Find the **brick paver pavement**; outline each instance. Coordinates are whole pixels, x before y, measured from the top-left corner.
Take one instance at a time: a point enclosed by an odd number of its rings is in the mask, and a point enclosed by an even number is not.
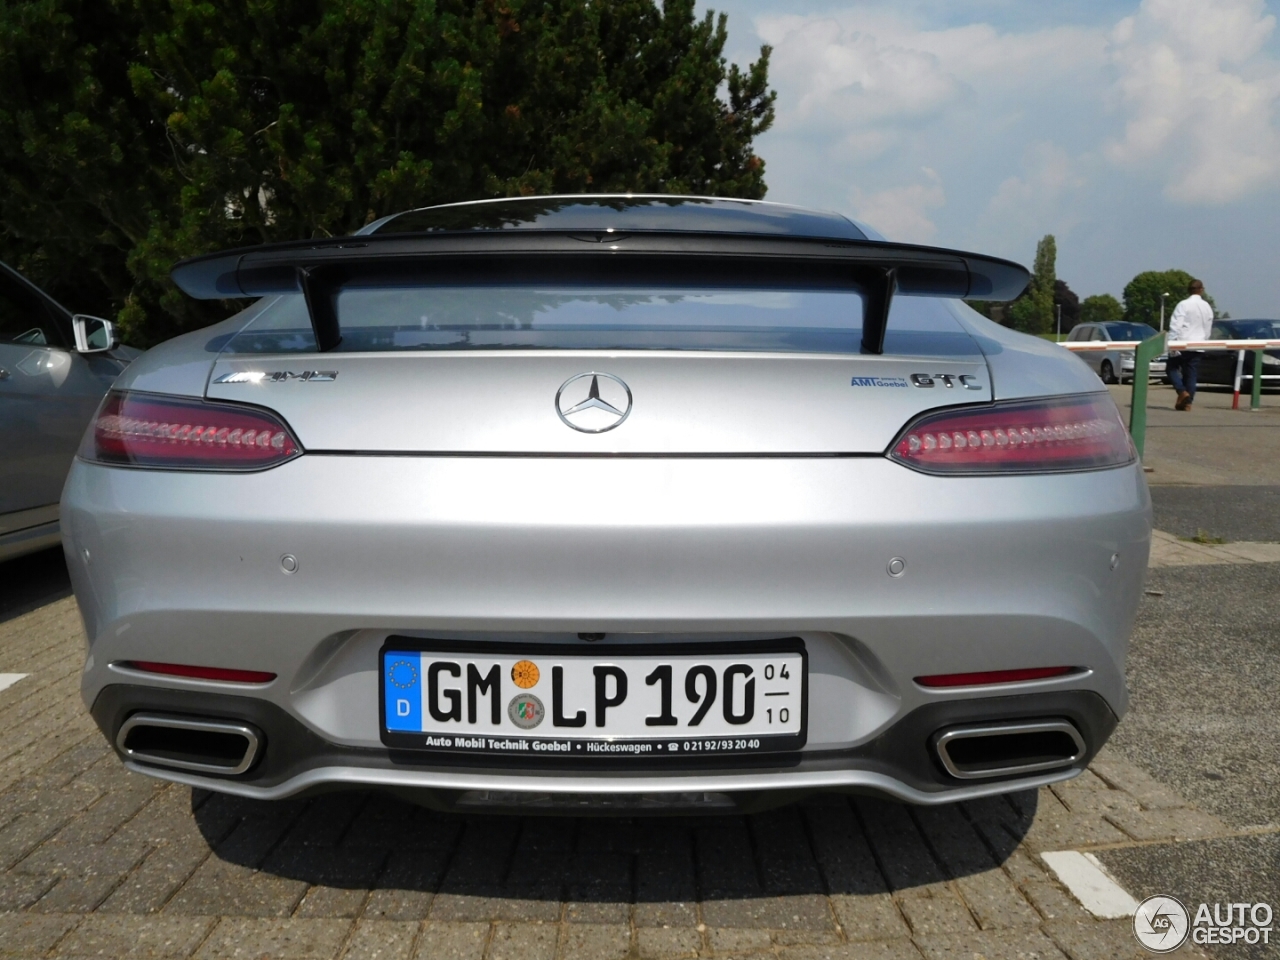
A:
[[[77,685],[84,643],[74,601],[66,598],[0,624],[0,672],[30,674],[0,696],[0,957],[230,958],[234,957],[506,960],[715,957],[842,958],[1069,958],[1083,960],[1145,957],[1125,920],[1096,921],[1062,888],[1036,855],[1044,850],[1091,849],[1234,834],[1108,749],[1081,778],[1055,788],[931,810],[862,798],[822,797],[757,816],[697,819],[470,818],[437,814],[375,793],[337,794],[296,802],[258,803],[168,785],[127,772],[104,743],[79,701]]]

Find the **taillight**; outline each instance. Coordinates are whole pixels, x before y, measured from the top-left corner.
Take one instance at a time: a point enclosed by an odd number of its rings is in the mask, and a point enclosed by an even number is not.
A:
[[[1129,463],[1137,456],[1113,400],[1105,393],[1039,400],[1000,403],[928,414],[909,426],[891,448],[891,458],[921,471],[942,474],[985,474],[1055,472],[1105,468]]]
[[[283,421],[266,411],[238,405],[220,404],[148,394],[112,391],[104,401],[79,453],[85,459],[106,463],[156,467],[241,470],[255,470],[274,466],[301,454],[301,448]]]

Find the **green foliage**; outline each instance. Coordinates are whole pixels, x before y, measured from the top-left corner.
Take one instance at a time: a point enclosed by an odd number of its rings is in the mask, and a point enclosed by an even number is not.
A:
[[[173,288],[167,271],[180,258],[231,246],[350,233],[376,218],[408,208],[461,200],[546,193],[637,191],[762,197],[765,164],[752,150],[753,139],[773,123],[775,94],[767,88],[768,48],[746,70],[725,64],[726,17],[697,16],[690,0],[555,0],[12,0],[0,8],[0,66],[8,86],[0,101],[0,163],[8,190],[0,200],[0,255],[50,286],[89,268],[100,290],[69,298],[77,309],[115,312],[133,343],[153,343],[214,318]]]
[[[1032,278],[1025,293],[1011,304],[1006,312],[1007,324],[1021,331],[1034,334],[1053,333],[1055,321],[1056,242],[1053,235],[1045,235],[1037,246]]]
[[[1164,322],[1166,330],[1169,318],[1176,304],[1188,296],[1188,286],[1193,279],[1192,275],[1183,270],[1175,269],[1163,271],[1146,271],[1135,276],[1125,287],[1123,292],[1124,308],[1124,320],[1134,322],[1145,323],[1160,330],[1161,293],[1169,293],[1164,302]],[[1214,307],[1214,300],[1206,294],[1203,298]]]
[[[1053,329],[1056,334],[1060,332],[1065,335],[1079,321],[1080,299],[1064,280],[1056,279],[1054,285],[1054,308],[1055,312]]]
[[[129,252],[149,231],[154,198],[163,194],[163,181],[154,159],[169,148],[162,128],[134,95],[127,75],[139,22],[129,11],[104,0],[42,0],[42,2],[0,2],[0,258],[22,271],[65,302],[89,313],[121,309],[130,297],[134,283],[125,266]]]
[[[1087,297],[1080,305],[1079,318],[1079,323],[1102,323],[1122,320],[1124,316],[1124,310],[1120,302],[1110,294],[1100,294]]]

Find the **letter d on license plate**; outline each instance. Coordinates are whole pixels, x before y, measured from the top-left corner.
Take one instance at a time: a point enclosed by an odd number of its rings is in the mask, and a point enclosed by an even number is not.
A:
[[[460,754],[486,753],[568,757],[653,757],[795,751],[804,745],[807,727],[807,657],[802,639],[691,644],[578,646],[442,641],[389,637],[380,652],[380,699],[382,739],[390,747]]]

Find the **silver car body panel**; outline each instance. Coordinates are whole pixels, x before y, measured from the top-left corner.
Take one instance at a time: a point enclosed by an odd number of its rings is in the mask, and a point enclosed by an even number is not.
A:
[[[58,502],[66,475],[86,427],[111,383],[139,351],[121,346],[108,353],[80,353],[67,347],[71,342],[71,314],[11,268],[0,263],[0,297],[42,336],[38,341],[0,341],[0,515],[0,561],[54,546],[59,541]]]
[[[305,448],[312,451],[607,454],[737,454],[880,453],[912,416],[941,405],[986,402],[992,398],[983,359],[826,357],[780,354],[557,351],[483,351],[440,356],[427,353],[326,355],[320,366],[336,375],[333,381],[217,382],[230,373],[298,368],[296,358],[222,358],[215,364],[208,398],[264,405],[284,416]],[[635,402],[625,428],[600,436],[565,429],[554,404],[557,387],[587,370],[617,376],[629,386]],[[913,373],[930,376],[927,389],[912,384]],[[953,378],[950,388],[932,379],[943,373]]]
[[[191,397],[204,397],[214,363],[231,338],[248,324],[276,298],[264,298],[242,311],[214,325],[181,335],[153,348],[134,361],[116,382],[116,388]]]
[[[243,686],[147,675],[111,666],[122,659],[161,660],[276,672],[280,679],[251,694],[271,700],[329,742],[377,746],[377,649],[387,635],[552,640],[582,646],[575,633],[587,629],[610,634],[597,648],[646,640],[801,635],[813,658],[809,750],[836,749],[866,741],[930,699],[991,696],[988,689],[926,690],[906,680],[923,669],[939,673],[1070,663],[1089,672],[1018,686],[1016,692],[1084,688],[1099,692],[1118,714],[1125,708],[1123,660],[1149,551],[1148,498],[1138,465],[1086,474],[1010,478],[938,478],[916,473],[882,458],[763,459],[378,457],[308,455],[274,470],[243,476],[160,473],[77,463],[65,494],[68,556],[91,643],[82,689],[87,704],[110,682],[243,693]],[[607,789],[611,777],[567,776],[580,789]],[[907,560],[906,576],[890,578],[885,566],[894,556]],[[297,573],[282,572],[285,553],[297,558]],[[439,777],[422,771],[418,785],[441,786]]]
[[[595,793],[607,796],[750,793],[766,791],[833,791],[876,794],[923,806],[945,804],[1034,789],[1076,777],[1078,770],[983,783],[967,781],[943,793],[916,789],[896,778],[873,771],[857,769],[814,772],[776,771],[695,775],[647,772],[638,776],[597,778],[559,773],[507,775],[464,771],[434,771],[429,777],[415,771],[336,766],[310,770],[275,786],[264,787],[158,768],[128,761],[124,764],[134,772],[198,788],[207,789],[258,800],[281,800],[312,790],[335,787],[468,792],[507,792],[519,794],[583,795]]]
[[[0,561],[5,560],[57,545],[60,541],[59,507],[56,503],[45,506],[9,512],[0,516]]]
[[[1057,394],[1095,392],[1100,389],[1097,378],[1084,363],[1066,361],[1062,355],[1068,352],[1046,340],[1020,333],[982,316],[960,301],[945,301],[963,326],[973,336],[989,367],[995,400],[1004,400],[1048,396]]]
[[[0,381],[0,441],[5,453],[0,468],[0,516],[57,504],[64,479],[84,430],[104,394],[124,365],[106,357],[81,355],[61,347],[0,342],[0,366],[10,374]]]

